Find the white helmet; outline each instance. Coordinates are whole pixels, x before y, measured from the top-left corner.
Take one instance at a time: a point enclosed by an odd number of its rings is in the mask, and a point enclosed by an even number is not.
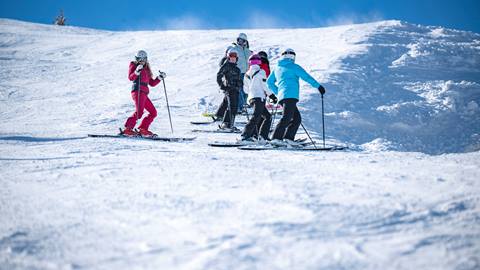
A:
[[[248,46],[248,42],[247,35],[244,33],[240,33],[237,38],[236,40],[238,45],[243,46]]]
[[[290,48],[285,49],[282,53],[283,58],[285,58],[295,60],[296,54],[294,50]]]
[[[233,47],[232,47],[228,49],[226,55],[228,58],[232,53],[232,55],[235,54],[235,55],[238,59],[238,51]]]
[[[136,53],[135,57],[137,61],[143,60],[146,61],[147,59],[147,54],[144,50],[140,50]]]
[[[244,33],[240,33],[237,38],[238,39],[242,39],[246,41],[248,40],[247,35]]]

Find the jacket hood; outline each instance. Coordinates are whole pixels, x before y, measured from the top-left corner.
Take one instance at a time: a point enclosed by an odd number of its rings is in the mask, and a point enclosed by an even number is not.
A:
[[[251,75],[252,74],[256,72],[261,69],[259,65],[252,65],[247,72],[247,74]]]
[[[292,59],[284,58],[278,61],[278,63],[279,66],[285,66],[291,64],[295,63],[294,62],[294,60]]]

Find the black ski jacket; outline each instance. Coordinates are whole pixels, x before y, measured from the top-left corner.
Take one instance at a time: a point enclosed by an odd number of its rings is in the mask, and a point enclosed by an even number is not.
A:
[[[238,89],[243,86],[243,78],[241,78],[241,75],[240,70],[235,63],[233,63],[226,61],[221,67],[217,74],[217,82],[221,89],[223,90],[227,90]]]

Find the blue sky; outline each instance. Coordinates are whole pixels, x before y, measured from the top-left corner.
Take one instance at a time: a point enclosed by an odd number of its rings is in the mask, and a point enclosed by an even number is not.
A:
[[[453,1],[431,0],[320,0],[274,1],[260,0],[254,1],[246,0],[240,1],[216,0],[202,1],[198,0],[154,1],[147,0],[143,1],[86,0],[82,1],[68,0],[63,1],[47,0],[0,0],[0,17],[43,23],[51,23],[62,8],[67,18],[67,24],[98,29],[120,30],[187,29],[261,28],[321,27],[325,26],[390,19],[397,19],[425,25],[436,25],[459,29],[472,31],[480,33],[480,0],[457,0]]]

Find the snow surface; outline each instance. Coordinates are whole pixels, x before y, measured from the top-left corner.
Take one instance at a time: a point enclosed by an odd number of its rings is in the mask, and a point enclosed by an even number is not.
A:
[[[480,34],[392,21],[314,29],[107,32],[74,27],[60,27],[0,19],[0,116],[3,122],[0,138],[0,269],[480,269],[480,169]],[[189,121],[201,119],[201,112],[213,109],[222,99],[214,80],[220,56],[239,31],[246,31],[253,50],[267,50],[274,65],[283,47],[296,48],[298,62],[327,88],[325,99],[327,142],[348,144],[352,151],[330,153],[272,151],[258,152],[211,148],[206,143],[216,140],[234,140],[236,135],[192,134]],[[194,142],[173,143],[118,139],[85,138],[88,133],[115,133],[133,110],[127,77],[128,63],[137,49],[147,50],[153,68],[168,72],[166,83],[176,136],[198,136]],[[316,90],[302,83],[300,108],[305,126],[317,140],[321,135],[321,101]],[[160,113],[151,129],[168,137],[170,128],[161,85],[152,89],[150,96]]]

